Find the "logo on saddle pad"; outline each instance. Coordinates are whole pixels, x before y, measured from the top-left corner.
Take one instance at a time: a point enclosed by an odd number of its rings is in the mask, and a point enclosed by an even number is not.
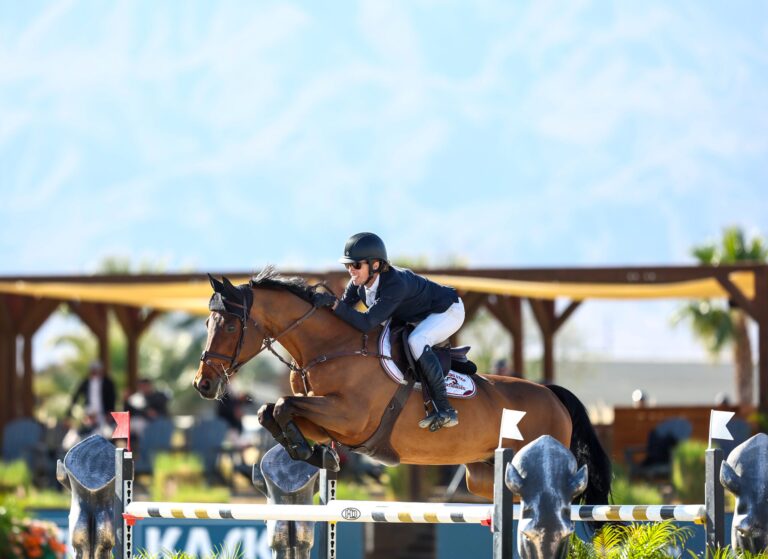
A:
[[[452,398],[463,398],[465,399],[474,397],[476,393],[476,387],[475,382],[470,376],[458,373],[454,371],[449,371],[445,376],[445,380],[447,395]],[[380,361],[384,369],[390,377],[396,382],[400,384],[407,384],[404,375],[393,359],[382,358]],[[379,353],[383,356],[391,357],[390,325],[390,321],[386,321],[385,325],[379,340]],[[420,389],[420,383],[416,383],[415,387]]]

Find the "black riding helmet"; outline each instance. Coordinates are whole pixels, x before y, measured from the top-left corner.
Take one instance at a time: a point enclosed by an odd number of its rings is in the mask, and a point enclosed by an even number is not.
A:
[[[384,262],[388,262],[387,250],[382,239],[375,234],[367,232],[352,235],[346,242],[344,250],[344,254],[338,261],[344,264],[349,264],[360,261],[368,261],[379,260]]]

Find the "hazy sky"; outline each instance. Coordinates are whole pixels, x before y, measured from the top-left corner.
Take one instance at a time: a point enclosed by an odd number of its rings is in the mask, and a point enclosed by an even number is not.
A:
[[[170,270],[255,270],[270,262],[284,267],[324,269],[333,266],[347,236],[362,229],[379,232],[394,256],[425,257],[437,264],[457,257],[474,266],[602,265],[691,263],[690,246],[716,237],[724,226],[737,223],[750,232],[765,234],[768,145],[768,3],[608,2],[411,1],[407,2],[26,2],[0,1],[0,274],[91,272],[106,255],[162,263]],[[675,303],[589,303],[572,319],[587,347],[616,356],[682,358],[702,356],[684,329],[669,331],[668,318]]]

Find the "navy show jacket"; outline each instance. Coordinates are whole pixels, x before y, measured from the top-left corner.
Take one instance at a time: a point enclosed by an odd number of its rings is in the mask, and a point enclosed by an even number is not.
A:
[[[392,267],[387,271],[381,273],[374,303],[364,312],[355,311],[354,306],[360,301],[366,304],[364,286],[357,286],[350,280],[334,312],[346,322],[362,332],[368,332],[391,317],[402,322],[415,323],[425,319],[428,315],[445,312],[453,303],[460,301],[458,295],[454,288],[438,284],[416,274],[408,269]]]

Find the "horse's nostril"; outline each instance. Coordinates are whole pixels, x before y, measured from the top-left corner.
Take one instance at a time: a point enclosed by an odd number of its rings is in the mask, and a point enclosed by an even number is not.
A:
[[[198,389],[202,392],[207,392],[211,389],[211,384],[209,380],[207,379],[203,379],[198,382]]]

